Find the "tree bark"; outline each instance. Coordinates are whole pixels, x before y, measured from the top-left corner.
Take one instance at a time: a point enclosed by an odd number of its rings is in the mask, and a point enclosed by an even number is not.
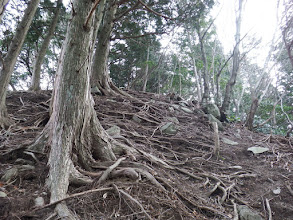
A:
[[[148,61],[149,63],[150,50],[150,46],[148,46],[147,51],[147,57],[145,71],[143,78],[143,86],[142,91],[145,92],[146,92],[146,88],[148,80],[149,70],[149,66]]]
[[[241,24],[242,16],[242,5],[243,1],[241,0],[239,0],[239,4],[238,15],[236,19],[236,32],[235,39],[236,45],[234,49],[233,56],[233,63],[231,75],[229,80],[226,86],[225,94],[224,96],[224,100],[221,107],[221,114],[224,117],[226,111],[228,110],[230,103],[232,92],[232,90],[236,82],[236,79],[239,71],[240,55],[239,47],[240,37]]]
[[[114,92],[113,90],[114,86],[108,72],[108,59],[110,48],[110,37],[112,33],[113,29],[114,22],[115,16],[118,6],[114,0],[111,0],[108,4],[109,7],[106,13],[104,23],[102,27],[100,28],[98,36],[98,41],[93,59],[94,59],[92,67],[91,86],[96,87],[105,95],[110,94]]]
[[[60,12],[62,3],[62,0],[58,0],[57,3],[56,9],[54,13],[54,15],[47,34],[37,55],[35,61],[33,69],[31,86],[30,86],[29,90],[33,91],[37,91],[41,90],[40,86],[40,82],[41,68],[43,62],[48,48],[50,42],[54,34],[54,32],[56,28]]]
[[[72,159],[76,154],[78,164],[85,169],[90,169],[97,159],[104,160],[114,160],[115,156],[111,148],[110,138],[103,129],[98,120],[93,105],[93,100],[90,91],[90,75],[93,46],[93,31],[94,21],[91,17],[87,27],[84,26],[87,16],[94,4],[92,0],[75,0],[73,3],[73,15],[68,27],[66,36],[60,58],[58,63],[57,76],[54,88],[53,109],[51,117],[49,122],[51,126],[47,126],[51,131],[52,140],[49,161],[49,177],[47,182],[51,192],[50,203],[56,201],[65,197],[67,192],[70,181],[87,181],[75,168]],[[61,219],[64,213],[70,214],[64,204],[61,204],[55,208]],[[71,213],[70,219],[75,219]]]
[[[7,5],[9,1],[10,0],[0,0],[0,24],[2,22],[2,18]]]
[[[201,88],[200,83],[201,85],[200,79],[198,75],[197,68],[195,62],[195,58],[193,53],[192,55],[193,71],[196,82],[197,90],[197,98],[199,102],[202,100],[202,95]]]
[[[258,107],[259,102],[257,97],[255,97],[252,102],[248,116],[247,115],[246,125],[249,130],[252,130],[253,129],[253,125],[254,117]]]
[[[179,95],[181,98],[182,94],[182,79],[181,75],[182,77],[181,70],[181,63],[179,60],[179,75],[178,73],[179,79]]]
[[[16,30],[15,35],[10,45],[7,53],[3,60],[2,67],[0,74],[0,127],[4,128],[8,126],[11,122],[8,118],[6,107],[6,94],[7,90],[16,61],[21,49],[34,15],[38,7],[40,0],[31,0],[28,4],[23,17],[21,21],[18,25]]]
[[[207,61],[206,54],[204,46],[204,34],[201,33],[200,28],[197,28],[196,30],[199,38],[201,53],[203,63],[203,67],[204,67],[202,78],[203,76],[203,93],[202,100],[199,100],[201,103],[206,104],[210,98],[209,91],[209,79]]]

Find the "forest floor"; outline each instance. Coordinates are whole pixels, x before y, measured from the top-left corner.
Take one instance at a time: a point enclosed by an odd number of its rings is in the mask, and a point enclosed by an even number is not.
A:
[[[264,219],[293,220],[293,151],[292,140],[278,136],[252,132],[237,123],[226,123],[223,131],[219,131],[220,141],[220,151],[218,157],[213,156],[215,134],[205,114],[192,103],[173,101],[167,96],[146,93],[127,91],[133,98],[117,96],[113,97],[94,96],[98,117],[105,130],[117,125],[120,129],[120,133],[112,134],[115,139],[136,149],[140,154],[134,156],[120,155],[124,160],[114,169],[118,170],[124,167],[134,167],[141,172],[140,178],[133,179],[125,177],[107,179],[102,185],[95,182],[89,185],[69,187],[69,197],[65,200],[68,207],[82,219],[238,219],[240,205],[244,205]],[[38,94],[30,92],[15,92],[8,94],[7,105],[10,116],[15,122],[9,129],[0,131],[0,202],[0,219],[57,219],[54,213],[54,205],[48,205],[50,195],[45,183],[48,172],[47,162],[48,154],[41,154],[34,152],[23,152],[23,146],[29,145],[43,129],[49,117],[49,99],[52,93],[44,91]],[[269,151],[255,155],[246,149],[254,146],[267,147]],[[103,172],[115,162],[104,162],[92,172]],[[162,128],[173,123],[173,134],[166,134]],[[43,198],[45,203],[36,207],[35,198]],[[16,172],[10,179],[3,181],[8,172]]]

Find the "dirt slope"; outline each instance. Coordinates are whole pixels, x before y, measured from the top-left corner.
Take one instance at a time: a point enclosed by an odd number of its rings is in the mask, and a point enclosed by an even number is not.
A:
[[[112,163],[102,163],[88,175],[96,176],[93,184],[85,186],[70,186],[69,193],[71,197],[65,200],[68,206],[82,219],[232,219],[236,216],[234,207],[240,205],[246,205],[252,210],[268,220],[270,212],[275,220],[293,220],[293,163],[293,152],[292,141],[279,136],[273,136],[250,132],[238,124],[226,124],[224,131],[220,132],[220,153],[218,158],[212,156],[214,145],[214,132],[205,115],[193,103],[170,101],[169,97],[146,93],[127,92],[134,98],[118,97],[106,97],[94,96],[96,105],[97,115],[106,130],[117,125],[120,129],[120,134],[113,134],[114,138],[138,150],[139,154],[134,155],[130,154],[120,156],[125,158],[113,172],[133,168],[140,176],[131,178],[127,175],[122,175],[118,178],[109,178],[102,184],[97,183],[100,176]],[[53,214],[54,206],[47,206],[36,209],[34,199],[42,197],[47,205],[49,198],[49,193],[45,186],[45,181],[48,171],[46,164],[48,155],[34,152],[24,152],[22,147],[31,143],[42,130],[49,117],[48,109],[49,105],[50,92],[44,92],[37,94],[26,92],[17,92],[8,95],[7,101],[9,113],[16,123],[7,130],[0,133],[0,197],[0,219],[57,219]],[[269,147],[269,152],[255,155],[246,149],[253,146]],[[4,181],[3,176],[14,169],[18,172],[11,179]],[[172,135],[164,133],[163,128],[172,124]],[[233,143],[227,144],[223,138],[229,139]]]

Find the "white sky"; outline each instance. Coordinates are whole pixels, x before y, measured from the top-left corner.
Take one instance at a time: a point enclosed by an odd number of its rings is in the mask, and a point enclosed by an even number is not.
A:
[[[262,39],[261,45],[257,48],[251,51],[248,55],[249,57],[253,57],[255,63],[257,63],[261,66],[263,63],[269,50],[270,45],[277,25],[277,4],[278,0],[244,0],[243,9],[242,19],[241,37],[248,33],[247,39],[243,41],[245,44],[249,38],[254,37],[257,39]],[[239,0],[218,0],[218,4],[214,8],[212,12],[212,16],[216,17],[215,24],[217,28],[217,33],[219,38],[222,43],[224,48],[224,52],[227,54],[232,51],[235,44],[234,36],[235,34],[235,11]],[[169,40],[165,39],[163,43],[163,46],[169,45]],[[67,5],[69,4],[69,0],[64,0],[64,4]]]
[[[256,37],[256,39],[262,39],[261,45],[248,54],[250,57],[254,57],[256,63],[262,64],[264,61],[268,52],[270,45],[272,39],[277,27],[279,31],[277,20],[277,4],[278,0],[244,0],[242,19],[241,36],[243,37],[247,32],[249,37]],[[236,7],[235,4],[238,3],[238,0],[219,0],[219,5],[215,7],[212,14],[215,16],[218,15],[215,21],[219,38],[223,45],[225,53],[232,51],[235,44],[234,36],[235,32],[235,11]]]

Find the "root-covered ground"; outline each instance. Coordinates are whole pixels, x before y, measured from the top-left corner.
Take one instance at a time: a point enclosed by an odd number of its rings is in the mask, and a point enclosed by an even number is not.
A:
[[[293,220],[293,152],[292,139],[285,139],[284,137],[251,132],[238,124],[226,124],[223,132],[219,130],[220,142],[220,151],[217,157],[213,156],[215,134],[205,114],[192,103],[173,101],[169,97],[148,93],[140,93],[127,91],[133,98],[118,96],[114,97],[94,96],[98,118],[105,129],[110,129],[110,133],[113,138],[137,150],[138,154],[119,155],[120,159],[112,171],[114,179],[110,173],[104,182],[99,181],[101,175],[115,162],[103,162],[88,174],[95,179],[92,184],[79,186],[71,185],[65,202],[72,211],[82,219],[88,220],[97,219],[237,219],[239,205],[245,205],[264,219],[285,220]],[[1,130],[0,136],[0,219],[58,219],[54,214],[54,204],[48,205],[50,195],[46,187],[48,153],[42,154],[35,152],[23,151],[25,145],[29,145],[43,129],[49,118],[49,107],[50,91],[37,94],[29,92],[16,92],[8,95],[7,104],[10,117],[16,122],[7,130]],[[255,155],[246,149],[253,146],[266,147],[269,151]],[[122,175],[126,168],[134,168],[140,176]],[[36,207],[35,199],[45,201]],[[170,134],[163,129],[171,126]]]

